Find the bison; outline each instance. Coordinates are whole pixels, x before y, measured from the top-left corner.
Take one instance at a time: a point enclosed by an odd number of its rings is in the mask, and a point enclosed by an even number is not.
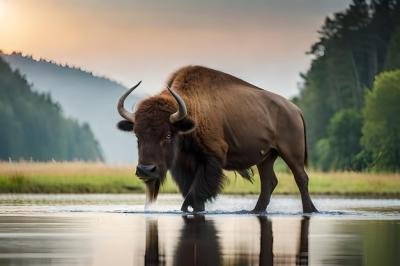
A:
[[[140,82],[125,93],[118,102],[118,112],[125,119],[116,124],[120,130],[134,132],[137,136],[139,159],[135,174],[146,183],[147,202],[154,201],[157,197],[160,186],[165,179],[168,169],[177,185],[184,199],[181,210],[186,212],[190,206],[195,212],[204,210],[205,202],[214,199],[222,189],[226,178],[223,170],[234,170],[250,181],[252,180],[250,167],[256,165],[260,174],[261,191],[253,212],[262,212],[266,210],[272,193],[278,182],[273,169],[274,163],[278,156],[284,160],[292,172],[301,195],[303,211],[308,213],[317,211],[308,193],[308,178],[305,168],[307,164],[307,154],[306,131],[303,115],[299,108],[288,100],[274,93],[264,90],[231,75],[201,66],[186,66],[173,73],[167,81],[166,88],[156,95],[145,99],[137,104],[134,114],[124,109],[124,101],[133,90],[139,86]]]

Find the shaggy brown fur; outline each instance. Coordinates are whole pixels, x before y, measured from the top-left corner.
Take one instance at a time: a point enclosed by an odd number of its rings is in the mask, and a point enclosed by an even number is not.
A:
[[[163,170],[169,168],[185,199],[182,209],[186,210],[187,206],[191,206],[196,210],[204,210],[204,201],[214,198],[221,190],[224,182],[223,169],[236,170],[243,174],[251,166],[258,165],[261,181],[261,193],[255,209],[257,212],[265,210],[277,181],[273,169],[273,163],[278,155],[284,159],[292,171],[302,196],[303,208],[306,212],[316,211],[308,193],[308,177],[304,170],[307,157],[304,121],[301,112],[294,104],[280,96],[261,89],[229,74],[199,66],[186,66],[172,74],[166,83],[185,100],[189,118],[174,124],[169,123],[169,116],[178,109],[177,103],[168,90],[164,90],[159,94],[144,100],[136,108],[134,130],[139,139],[139,163],[155,163]],[[167,144],[163,140],[169,132],[174,136]]]
[[[215,154],[225,164],[228,145],[224,138],[223,117],[218,114],[224,107],[224,103],[227,99],[227,91],[224,89],[239,84],[256,88],[242,80],[224,73],[214,70],[198,66],[187,66],[176,71],[166,83],[171,87],[184,99],[189,111],[189,116],[196,122],[197,128],[193,135],[203,150]],[[173,101],[169,92],[164,90],[161,95],[169,97]]]

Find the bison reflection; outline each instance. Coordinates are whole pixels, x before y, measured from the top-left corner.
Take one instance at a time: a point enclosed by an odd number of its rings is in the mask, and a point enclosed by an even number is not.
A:
[[[118,110],[124,120],[118,123],[119,129],[136,133],[138,141],[139,160],[136,173],[147,184],[147,202],[155,201],[161,184],[165,179],[168,169],[176,183],[184,199],[181,209],[187,212],[190,206],[196,212],[204,210],[204,203],[213,199],[220,193],[226,180],[223,169],[236,171],[251,182],[250,167],[257,166],[260,175],[261,191],[254,212],[265,212],[271,196],[278,182],[273,167],[278,155],[286,162],[293,174],[301,195],[304,212],[317,212],[308,192],[308,176],[304,169],[307,162],[307,151],[306,130],[302,112],[290,101],[278,95],[262,89],[226,73],[199,66],[188,66],[178,70],[168,79],[165,90],[154,96],[145,99],[138,104],[134,114],[124,109],[124,101],[128,96],[140,83],[129,90],[119,99]]]
[[[165,265],[164,254],[164,252],[161,252],[159,247],[158,230],[158,221],[156,220],[148,220],[150,219],[146,220],[146,244],[145,257],[144,259],[145,265]]]
[[[212,220],[206,220],[204,216],[191,216],[185,217],[184,215],[184,225],[181,232],[174,255],[174,265],[221,265],[220,249],[217,235],[217,231]]]
[[[288,238],[284,238],[284,243],[278,243],[279,246],[274,246],[274,234],[273,229],[278,227],[277,231],[285,230],[287,228],[279,228],[280,224],[273,224],[272,220],[264,216],[257,217],[259,225],[259,234],[252,236],[252,238],[259,238],[259,254],[253,253],[253,245],[249,242],[245,242],[233,247],[223,247],[224,240],[219,237],[227,234],[218,231],[215,221],[207,219],[203,216],[199,215],[182,217],[184,222],[174,250],[172,261],[168,261],[168,264],[179,265],[269,265],[277,264],[294,265],[308,265],[308,251],[309,217],[302,218],[300,222],[300,229],[298,235],[292,235]],[[147,220],[145,263],[147,265],[163,265],[167,264],[165,253],[159,246],[158,226],[156,220]],[[288,248],[293,242],[297,243],[295,250]],[[279,232],[275,232],[278,238],[281,238]],[[221,227],[221,231],[225,229]]]

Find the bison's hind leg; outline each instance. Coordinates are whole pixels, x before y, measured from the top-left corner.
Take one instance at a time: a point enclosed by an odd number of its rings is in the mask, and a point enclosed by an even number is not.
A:
[[[261,187],[261,191],[256,205],[252,212],[261,212],[265,211],[270,201],[271,195],[278,183],[276,176],[273,169],[274,163],[277,157],[277,154],[275,150],[271,150],[271,152],[267,158],[263,161],[257,165],[260,177]]]
[[[306,213],[318,212],[318,211],[314,205],[309,194],[308,187],[308,183],[309,179],[307,174],[303,167],[297,167],[295,166],[291,169],[294,175],[296,183],[299,189],[301,196],[303,208],[303,212]]]
[[[303,208],[303,212],[306,213],[319,212],[314,205],[309,194],[308,187],[309,178],[305,170],[305,165],[304,150],[298,149],[283,149],[280,151],[280,155],[289,167],[294,175],[295,181],[299,189],[301,196]]]

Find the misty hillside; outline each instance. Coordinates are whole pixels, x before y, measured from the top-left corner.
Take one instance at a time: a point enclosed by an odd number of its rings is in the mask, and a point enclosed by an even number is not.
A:
[[[116,108],[118,99],[127,88],[109,79],[103,77],[99,77],[80,69],[61,65],[43,60],[36,60],[28,56],[24,56],[19,53],[15,53],[8,55],[2,54],[2,57],[10,64],[13,69],[18,69],[32,85],[33,90],[40,92],[50,93],[52,99],[60,104],[66,116],[76,119],[80,122],[87,122],[92,130],[102,149],[106,161],[112,163],[131,163],[135,161],[136,157],[136,148],[135,139],[129,134],[118,131],[115,125],[121,119]],[[131,108],[134,102],[133,95],[127,103],[126,107]]]
[[[102,160],[102,155],[101,150],[89,126],[85,122],[84,124],[78,123],[74,120],[65,118],[58,104],[54,103],[48,94],[33,92],[28,83],[17,70],[13,71],[7,63],[0,57],[0,122],[1,126],[0,137],[0,160],[18,160],[23,159],[27,160],[31,159],[41,161],[48,161],[53,159],[61,161],[70,160]]]

